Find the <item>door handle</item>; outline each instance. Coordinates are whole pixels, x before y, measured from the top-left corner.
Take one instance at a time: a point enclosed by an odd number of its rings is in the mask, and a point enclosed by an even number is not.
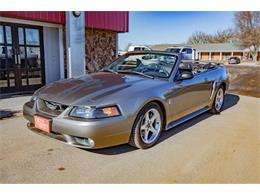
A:
[[[17,64],[17,55],[15,53],[14,57],[15,61],[15,64]]]
[[[16,55],[18,56],[18,64],[21,64],[21,58],[20,54]]]

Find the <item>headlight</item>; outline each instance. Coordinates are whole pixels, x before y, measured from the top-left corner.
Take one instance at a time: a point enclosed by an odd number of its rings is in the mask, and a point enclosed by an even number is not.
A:
[[[120,115],[120,112],[117,106],[113,106],[98,108],[94,108],[88,107],[81,106],[73,108],[69,115],[73,117],[85,118],[87,119],[104,118],[118,116]]]

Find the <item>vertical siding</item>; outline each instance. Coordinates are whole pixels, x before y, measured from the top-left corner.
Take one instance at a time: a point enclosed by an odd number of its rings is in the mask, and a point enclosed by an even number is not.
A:
[[[220,60],[220,52],[212,52],[212,60]]]
[[[128,32],[128,12],[122,11],[90,11],[85,14],[86,27],[91,28],[107,30],[109,30],[117,32]],[[65,24],[65,12],[59,11],[5,11],[0,11],[0,16],[15,18],[20,19],[30,20],[60,24]]]
[[[1,11],[0,14],[0,16],[15,18],[19,19],[32,20],[37,21],[54,23],[59,24],[65,24],[65,12],[57,11]]]
[[[90,12],[86,12],[85,17],[86,27],[90,28],[94,28],[108,30],[120,32],[128,32],[128,12],[112,11],[104,11],[100,12],[96,11],[88,11]]]
[[[201,60],[209,60],[209,53],[207,52],[201,52]]]

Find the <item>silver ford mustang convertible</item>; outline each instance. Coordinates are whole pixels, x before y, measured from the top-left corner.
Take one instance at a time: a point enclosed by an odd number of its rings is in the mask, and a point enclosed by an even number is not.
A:
[[[29,102],[25,103],[23,110],[24,117],[28,120],[28,128],[37,133],[54,138],[71,145],[82,148],[102,148],[127,143],[138,148],[144,149],[153,146],[158,140],[163,130],[169,130],[175,126],[207,111],[218,114],[221,110],[224,102],[224,96],[229,84],[227,71],[225,67],[217,64],[207,63],[193,63],[181,60],[181,55],[172,53],[150,51],[148,52],[134,52],[125,54],[98,72],[74,78],[58,81],[43,87],[36,91]]]

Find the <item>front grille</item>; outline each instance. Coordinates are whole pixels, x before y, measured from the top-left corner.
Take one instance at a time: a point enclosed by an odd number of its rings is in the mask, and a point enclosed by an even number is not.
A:
[[[40,99],[38,99],[37,102],[37,107],[38,111],[44,113],[48,115],[55,116],[57,116],[61,114],[68,106],[66,105],[61,104],[54,102],[44,100]]]

